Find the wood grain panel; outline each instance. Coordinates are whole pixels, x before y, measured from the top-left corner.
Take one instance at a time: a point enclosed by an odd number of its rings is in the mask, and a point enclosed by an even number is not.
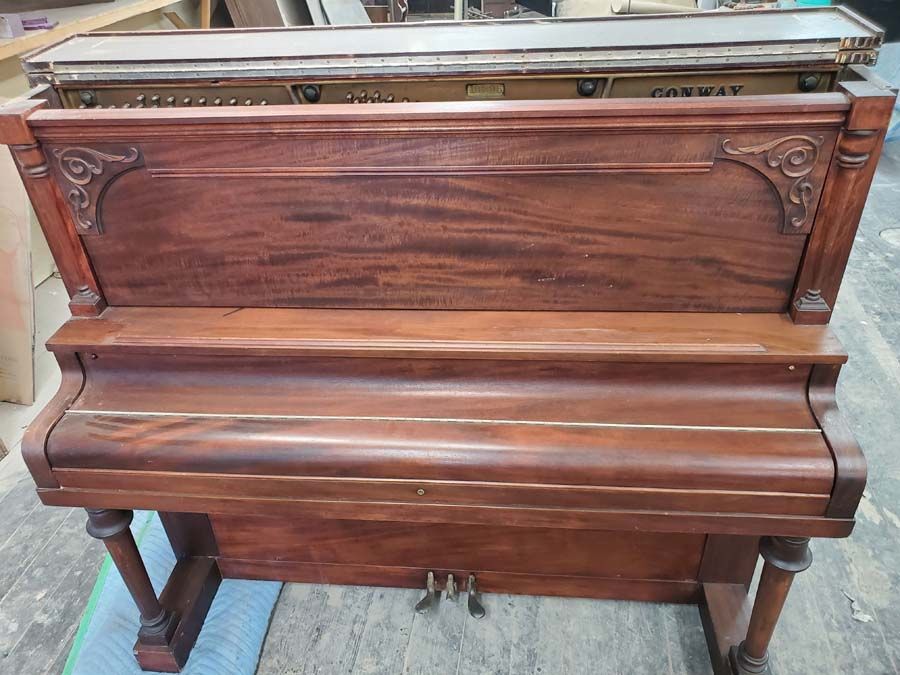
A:
[[[517,594],[680,603],[695,603],[699,599],[700,585],[690,581],[637,580],[629,579],[481,572],[477,577],[479,591],[490,593]],[[428,570],[412,567],[394,567],[359,565],[308,563],[219,558],[218,565],[225,578],[268,580],[308,583],[422,588]],[[443,588],[446,573],[453,571],[463,589],[466,584],[465,570],[438,570],[437,587]]]
[[[453,359],[657,362],[700,363],[776,363],[780,364],[845,363],[847,355],[829,328],[812,326],[796,329],[788,317],[778,314],[751,315],[702,313],[569,312],[380,310],[324,310],[228,308],[109,308],[95,321],[69,321],[47,342],[50,349],[58,352],[219,354],[246,357],[252,355],[303,355]]]
[[[538,484],[493,483],[482,481],[395,480],[382,479],[317,478],[103,469],[57,468],[53,474],[64,488],[150,492],[165,484],[167,494],[226,498],[237,496],[262,499],[341,501],[364,503],[382,503],[540,506],[554,508],[618,509],[703,513],[708,512],[750,514],[823,515],[829,502],[829,495],[762,491],[752,492],[694,489],[606,487]]]
[[[805,396],[810,366],[743,364],[675,364],[532,362],[499,361],[250,357],[100,354],[83,360],[88,379],[72,411],[186,413],[218,415],[264,415],[506,420],[510,421],[818,429]]]
[[[429,133],[484,136],[500,133],[511,135],[539,131],[561,136],[599,130],[620,132],[689,130],[700,131],[741,128],[835,128],[841,125],[850,106],[847,97],[838,93],[770,95],[741,98],[704,98],[701,105],[690,99],[601,99],[533,101],[478,101],[396,104],[381,106],[349,106],[345,105],[131,109],[41,110],[30,116],[29,123],[41,141],[68,142],[92,139],[138,141],[171,139],[257,139],[261,136],[284,138],[370,135],[400,137]]]
[[[320,420],[118,415],[68,413],[50,435],[47,451],[52,467],[121,469],[301,476],[451,480],[584,485],[756,490],[763,484],[768,491],[829,494],[834,480],[834,461],[820,433],[805,431],[746,431],[610,427],[601,429],[565,426],[372,420]]]
[[[451,523],[436,528],[419,524],[341,520],[286,520],[271,518],[215,516],[211,519],[221,555],[227,558],[385,566],[403,566],[437,569],[587,576],[616,576],[632,579],[696,580],[706,536],[697,534],[668,534],[505,527],[501,526],[473,528]],[[654,555],[659,550],[667,550],[667,556]]]
[[[370,502],[316,501],[180,495],[158,490],[153,492],[127,492],[119,490],[71,489],[39,489],[38,494],[42,502],[48,505],[127,509],[152,509],[208,514],[256,515],[288,519],[327,518],[384,521],[417,522],[440,524],[449,522],[482,525],[529,526],[568,529],[607,529],[611,530],[768,536],[847,537],[852,531],[855,523],[852,519],[765,514],[698,513],[659,511],[548,508]]]
[[[468,170],[500,171],[512,173],[544,170],[548,173],[591,169],[617,171],[627,168],[640,172],[705,172],[710,170],[720,141],[716,132],[652,134],[652,142],[647,142],[647,133],[623,133],[602,135],[555,134],[551,137],[525,134],[488,138],[474,134],[451,134],[417,131],[406,135],[389,138],[376,134],[349,136],[340,134],[320,137],[313,142],[272,142],[267,137],[242,142],[240,153],[235,153],[233,144],[227,141],[195,141],[185,139],[178,143],[153,141],[142,144],[152,177],[258,173],[287,175],[317,172],[327,175],[340,175],[359,171],[372,173],[425,172],[442,169],[449,173]]]
[[[115,305],[152,305],[496,309],[738,311],[784,311],[806,238],[781,235],[782,205],[766,179],[748,167],[724,161],[707,173],[590,173],[544,166],[544,175],[513,168],[510,175],[469,175],[457,168],[448,175],[284,176],[269,171],[250,176],[207,175],[160,179],[138,170],[122,175],[105,195],[102,207],[104,235],[84,239],[108,302]],[[728,185],[728,200],[720,194],[721,185]]]

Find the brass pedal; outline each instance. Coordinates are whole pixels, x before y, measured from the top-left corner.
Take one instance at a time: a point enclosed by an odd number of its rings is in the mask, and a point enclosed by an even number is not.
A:
[[[437,603],[437,596],[435,588],[435,579],[433,571],[429,571],[427,574],[426,583],[426,594],[415,606],[415,610],[417,613],[424,614],[433,609]]]
[[[486,611],[480,600],[480,597],[477,588],[476,579],[474,574],[470,574],[468,578],[468,610],[471,616],[476,619],[484,618]]]
[[[447,576],[446,589],[447,599],[451,601],[456,602],[458,598],[459,594],[458,586],[452,573]]]

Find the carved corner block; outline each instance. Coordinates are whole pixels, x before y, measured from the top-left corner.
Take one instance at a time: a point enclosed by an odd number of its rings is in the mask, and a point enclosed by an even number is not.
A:
[[[70,207],[79,235],[101,234],[103,229],[100,208],[105,191],[114,180],[129,171],[144,166],[143,158],[138,148],[129,146],[125,148],[107,149],[102,150],[86,147],[68,147],[54,148],[51,153],[55,159],[55,170],[61,188]]]
[[[76,293],[72,295],[69,304],[70,311],[72,315],[77,317],[92,316],[99,316],[107,306],[105,299],[98,293],[86,285],[78,286]]]
[[[780,197],[784,214],[782,232],[788,234],[804,234],[809,232],[822,187],[828,159],[822,158],[826,138],[822,135],[793,134],[759,142],[745,142],[729,137],[723,139],[720,145],[721,151],[719,157],[742,163],[757,171],[771,183]]]
[[[794,304],[798,311],[805,312],[830,312],[831,308],[821,295],[821,291],[817,289],[808,289],[805,293],[796,300]]]

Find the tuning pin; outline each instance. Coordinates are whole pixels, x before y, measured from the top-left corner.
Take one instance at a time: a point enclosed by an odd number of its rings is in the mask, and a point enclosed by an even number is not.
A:
[[[192,99],[189,95],[183,99],[182,103],[186,106],[190,106],[192,103]]]
[[[207,101],[206,97],[200,97],[197,101],[198,105],[203,106],[207,105]]]

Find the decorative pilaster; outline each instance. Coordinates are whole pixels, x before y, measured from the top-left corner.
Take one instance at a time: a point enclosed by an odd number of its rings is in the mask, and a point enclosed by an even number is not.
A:
[[[842,82],[838,87],[852,103],[838,138],[819,203],[819,216],[813,225],[798,275],[789,310],[794,323],[809,324],[823,324],[829,321],[837,296],[881,150],[885,131],[893,110],[896,92],[865,68],[858,66],[855,70],[860,79]]]
[[[8,144],[31,202],[71,300],[70,308],[74,316],[97,316],[107,307],[103,295],[77,232],[75,223],[57,184],[53,177],[54,173],[44,148],[34,134],[28,122],[29,116],[47,104],[45,100],[22,99],[7,104],[0,109],[0,143]]]

